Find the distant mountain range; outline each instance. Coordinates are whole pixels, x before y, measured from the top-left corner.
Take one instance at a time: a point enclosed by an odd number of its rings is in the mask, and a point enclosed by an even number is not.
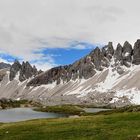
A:
[[[50,105],[63,104],[90,104],[100,106],[108,106],[106,105],[115,106],[123,106],[131,104],[140,104],[140,40],[137,40],[133,47],[127,40],[123,45],[118,44],[115,50],[111,41],[110,43],[102,48],[95,48],[91,53],[70,65],[56,67],[46,71],[38,71],[35,66],[32,67],[28,62],[24,62],[21,64],[16,60],[13,65],[6,64],[4,63],[0,63],[0,98],[9,98],[17,100],[26,99],[38,101],[44,104]]]

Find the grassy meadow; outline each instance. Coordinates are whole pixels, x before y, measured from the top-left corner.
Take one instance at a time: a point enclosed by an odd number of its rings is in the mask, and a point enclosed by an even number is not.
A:
[[[34,120],[22,122],[14,123],[0,124],[0,140],[139,140],[140,138],[140,113],[138,112],[125,112],[123,113],[115,113],[108,115],[100,115],[86,116],[82,116],[78,118],[72,118],[50,119],[46,119]]]

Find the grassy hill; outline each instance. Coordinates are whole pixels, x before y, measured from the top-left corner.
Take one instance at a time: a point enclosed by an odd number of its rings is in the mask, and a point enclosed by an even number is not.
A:
[[[140,113],[138,112],[125,112],[123,113],[116,113],[108,115],[83,116],[78,118],[74,118],[52,119],[45,119],[35,120],[23,122],[16,123],[0,124],[0,140],[139,140],[140,134]]]

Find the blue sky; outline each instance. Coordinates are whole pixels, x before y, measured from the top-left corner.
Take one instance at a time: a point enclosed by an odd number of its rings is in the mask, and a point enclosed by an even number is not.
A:
[[[92,43],[82,42],[74,41],[67,46],[59,48],[47,48],[47,46],[32,52],[33,54],[41,56],[40,58],[35,58],[29,61],[31,64],[36,65],[37,65],[37,67],[44,70],[48,69],[47,65],[48,66],[49,64],[49,68],[61,65],[66,65],[71,64],[77,60],[78,60],[84,56],[90,53],[95,47]],[[11,63],[13,63],[15,59],[19,60],[21,62],[25,60],[23,58],[12,55],[11,55],[4,53],[0,53],[0,58],[5,61]]]
[[[54,60],[57,65],[65,65],[70,64],[86,55],[92,50],[92,48],[80,49],[82,50],[78,49],[75,49],[71,48],[67,49],[61,48],[55,48],[53,49],[45,49],[41,52],[45,55],[51,55],[49,56],[53,57]]]

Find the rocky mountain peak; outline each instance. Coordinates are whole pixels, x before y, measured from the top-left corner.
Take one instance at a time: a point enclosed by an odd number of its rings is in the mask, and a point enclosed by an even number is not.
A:
[[[140,64],[140,40],[137,40],[133,47],[127,40],[123,45],[119,44],[115,47],[112,46],[114,45],[110,42],[105,46],[101,48],[99,47],[96,48],[87,55],[74,63],[69,65],[55,67],[50,69],[45,72],[40,71],[38,72],[35,66],[31,66],[29,62],[24,62],[21,64],[16,60],[10,69],[10,76],[12,81],[9,82],[7,73],[7,69],[1,70],[0,80],[1,82],[0,87],[1,97],[11,97],[15,99],[31,99],[42,102],[49,105],[73,103],[86,104],[108,105],[113,104],[120,106],[121,105],[130,105],[130,103],[140,103],[140,84],[139,86],[140,79],[138,75],[140,74],[140,66],[135,66]],[[23,81],[32,77],[30,81],[28,80],[19,84],[20,83],[15,81],[18,80]],[[6,76],[3,78],[4,74]]]
[[[11,65],[3,62],[0,62],[0,69],[9,68],[11,67]]]
[[[106,58],[111,59],[114,53],[113,43],[111,42],[109,42],[108,45],[104,46],[102,49],[102,51],[105,57],[108,57]]]
[[[11,67],[10,69],[10,73],[9,77],[10,81],[14,79],[17,73],[21,68],[21,65],[18,60],[15,60],[15,61]]]
[[[140,63],[140,39],[139,39],[135,42],[134,46],[133,55],[133,62],[134,64],[139,65]]]
[[[127,41],[126,41],[123,46],[123,54],[126,55],[126,52],[128,57],[128,53],[130,57],[132,54],[133,49],[132,51],[132,45]]]
[[[122,56],[123,48],[119,42],[117,46],[117,47],[114,53],[115,61],[118,62],[116,61],[121,61],[122,60]]]
[[[30,78],[30,77],[35,76],[39,73],[38,72],[35,66],[32,67],[28,61],[24,62],[23,60],[22,64],[18,63],[20,62],[16,60],[15,61],[11,67],[10,69],[10,73],[9,77],[11,81],[14,79],[18,72],[19,72],[19,80],[22,81],[23,81]]]
[[[133,51],[132,46],[128,41],[126,41],[123,46],[123,50],[122,54],[123,60],[122,61],[123,65],[128,66],[126,67],[130,67],[130,62],[132,62],[132,55]]]
[[[107,46],[108,50],[107,48],[107,54],[113,56],[114,52],[113,43],[111,42],[109,42]]]

